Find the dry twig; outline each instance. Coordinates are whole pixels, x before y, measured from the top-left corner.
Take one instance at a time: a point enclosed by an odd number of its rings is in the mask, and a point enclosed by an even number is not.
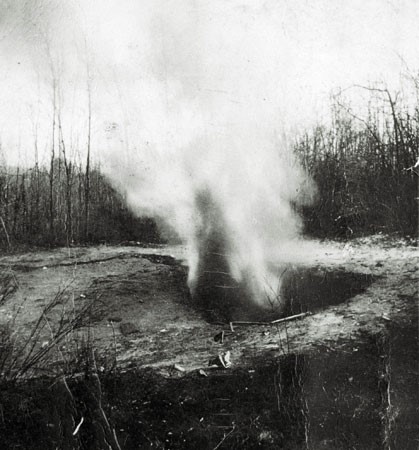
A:
[[[304,312],[302,313],[301,313],[286,317],[270,321],[235,321],[229,322],[230,327],[239,325],[272,325],[284,322],[286,322],[305,317],[312,314],[310,313],[312,312]],[[217,325],[224,324],[225,323],[219,322],[214,322],[214,324],[219,324]]]

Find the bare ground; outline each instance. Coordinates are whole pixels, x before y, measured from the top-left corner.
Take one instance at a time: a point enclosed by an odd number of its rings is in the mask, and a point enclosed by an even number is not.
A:
[[[58,249],[0,257],[2,275],[0,331],[9,333],[16,350],[41,322],[39,335],[32,336],[36,351],[49,350],[41,368],[57,372],[66,368],[74,352],[80,352],[87,339],[94,348],[100,371],[115,365],[119,373],[102,380],[106,389],[112,421],[119,426],[117,433],[123,448],[304,448],[323,449],[350,448],[416,448],[419,441],[418,354],[418,248],[411,242],[379,235],[355,240],[348,243],[308,241],[286,246],[275,264],[288,263],[283,281],[288,313],[312,312],[301,319],[272,325],[212,324],[205,306],[198,307],[190,298],[186,285],[185,247],[142,248],[137,246]],[[69,323],[88,305],[84,319],[55,346],[54,331]],[[226,369],[220,367],[218,356],[229,351],[232,365]],[[54,308],[46,312],[45,307],[55,299]]]
[[[230,350],[232,363],[239,366],[248,363],[249,358],[268,351],[272,357],[285,353],[306,351],[324,345],[335,348],[348,340],[355,344],[365,332],[377,333],[393,322],[403,324],[418,312],[418,249],[406,242],[377,236],[346,243],[309,241],[285,248],[281,258],[289,263],[289,273],[293,273],[288,289],[293,289],[290,296],[305,296],[305,310],[313,311],[312,315],[294,321],[276,325],[235,326],[233,334],[229,326],[215,325],[205,320],[202,310],[194,307],[186,287],[186,268],[181,266],[187,251],[182,247],[146,249],[139,247],[100,247],[63,249],[0,257],[0,266],[14,277],[16,289],[7,296],[0,308],[2,324],[13,322],[15,335],[25,335],[60,289],[65,289],[62,314],[72,314],[90,299],[95,301],[89,329],[98,353],[111,352],[116,358],[119,366],[151,366],[167,374],[176,364],[189,371],[208,366],[208,361],[222,351]],[[226,330],[224,343],[214,342],[214,336],[222,330]],[[368,277],[357,293],[357,275]],[[40,342],[46,346],[49,338],[47,331]],[[325,306],[317,296],[327,297]]]

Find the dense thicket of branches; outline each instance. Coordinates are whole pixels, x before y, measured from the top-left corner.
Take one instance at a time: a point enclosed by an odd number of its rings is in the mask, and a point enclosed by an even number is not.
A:
[[[339,235],[347,237],[361,233],[394,232],[411,235],[418,232],[418,191],[419,167],[413,168],[419,157],[419,107],[406,106],[398,96],[385,89],[357,87],[366,91],[370,97],[368,112],[362,116],[353,112],[349,103],[340,96],[335,96],[332,103],[333,119],[330,126],[318,125],[296,140],[295,151],[299,159],[316,183],[318,191],[315,203],[302,209],[307,232],[319,236],[335,237]],[[129,209],[123,196],[113,188],[97,167],[92,169],[90,158],[90,127],[88,139],[87,164],[76,163],[68,157],[61,130],[60,114],[56,122],[54,112],[51,155],[49,167],[41,167],[37,163],[30,169],[0,167],[0,248],[12,248],[19,244],[40,245],[66,245],[86,243],[132,241],[153,242],[160,240],[156,224],[152,219],[135,217]],[[419,81],[415,88],[419,98]]]
[[[136,218],[128,208],[125,200],[121,194],[115,190],[97,168],[88,171],[68,160],[54,159],[48,169],[37,166],[30,169],[0,167],[0,248],[12,248],[18,244],[39,245],[67,245],[83,243],[112,242],[131,241],[154,242],[159,239],[155,221],[145,218]]]
[[[356,115],[352,110],[350,105],[339,96],[333,97],[333,119],[331,127],[319,126],[306,133],[295,145],[295,150],[299,158],[316,183],[318,190],[317,199],[313,205],[303,209],[303,213],[307,232],[320,236],[352,235],[369,232],[398,232],[409,235],[416,235],[418,228],[418,178],[419,168],[411,169],[418,159],[419,153],[419,107],[405,106],[398,96],[385,89],[357,87],[366,91],[370,97],[368,111],[365,117]]]

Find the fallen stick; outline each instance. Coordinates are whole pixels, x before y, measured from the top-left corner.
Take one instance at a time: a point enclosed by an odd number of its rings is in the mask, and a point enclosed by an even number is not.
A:
[[[275,320],[269,322],[269,324],[274,324],[292,320],[299,318],[301,318],[313,314],[310,312],[305,312],[301,313],[283,318]]]
[[[304,312],[302,313],[297,314],[290,316],[289,316],[271,321],[235,321],[229,322],[230,326],[232,325],[236,326],[237,325],[272,325],[276,324],[293,320],[307,316],[313,314],[310,312]],[[215,324],[219,324],[223,325],[226,323],[220,322],[215,322]]]

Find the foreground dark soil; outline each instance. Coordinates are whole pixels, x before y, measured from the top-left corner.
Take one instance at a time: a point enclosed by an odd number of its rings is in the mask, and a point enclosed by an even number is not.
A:
[[[213,323],[214,309],[222,309],[222,304],[199,305],[191,300],[186,285],[185,248],[110,247],[76,248],[0,257],[3,270],[1,298],[2,370],[10,369],[0,387],[0,448],[170,449],[299,448],[322,449],[417,449],[419,442],[418,353],[418,251],[410,242],[377,236],[346,243],[311,241],[285,247],[275,263],[288,265],[283,280],[284,314],[313,313],[298,320],[273,325]],[[23,345],[29,336],[34,344],[33,353],[45,351],[25,375],[19,376],[19,364],[32,347]],[[231,366],[224,368],[217,356],[230,352]],[[75,325],[60,340],[54,339],[65,324]],[[44,310],[56,298],[53,309]],[[86,315],[81,319],[76,315],[81,311]],[[31,333],[37,325],[40,333]]]

